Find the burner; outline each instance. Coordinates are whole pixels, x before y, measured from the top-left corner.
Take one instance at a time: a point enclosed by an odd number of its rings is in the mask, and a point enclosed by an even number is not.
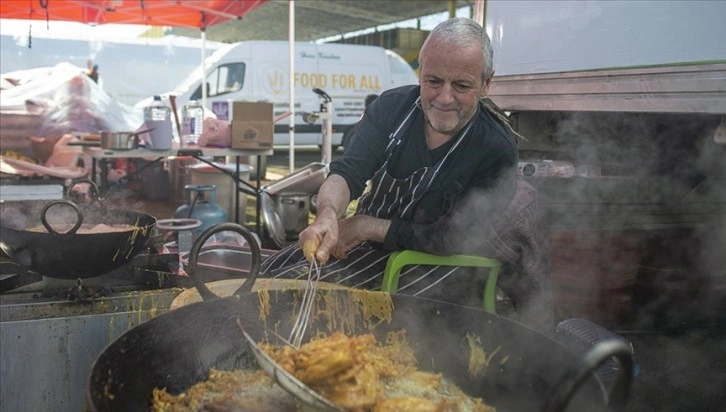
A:
[[[44,289],[40,297],[49,298],[63,298],[70,301],[78,301],[82,303],[88,303],[92,299],[110,296],[114,293],[113,289],[104,286],[96,287],[89,287],[84,285],[83,279],[76,279],[76,285],[65,290],[60,291],[53,289]]]
[[[128,264],[102,275],[80,279],[64,279],[41,276],[24,270],[12,262],[4,262],[0,267],[0,295],[16,301],[22,296],[28,300],[39,299],[74,300],[83,301],[112,295],[121,292],[162,289],[184,286],[192,286],[188,278],[177,275],[179,264],[178,254],[140,254]],[[5,295],[17,295],[11,299]]]

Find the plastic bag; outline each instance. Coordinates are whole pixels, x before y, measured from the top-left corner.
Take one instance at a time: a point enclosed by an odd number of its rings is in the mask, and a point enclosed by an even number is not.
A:
[[[199,139],[198,143],[200,147],[213,147],[226,148],[231,146],[231,128],[228,122],[212,118],[206,118],[203,123],[202,134]]]
[[[126,131],[133,130],[143,122],[143,114],[141,110],[120,103],[105,92],[102,87],[87,76],[83,69],[67,62],[63,62],[51,68],[31,69],[27,75],[28,81],[3,91],[0,106],[3,110],[22,110],[39,115],[42,119],[40,126],[32,134],[41,137],[53,137],[75,132],[98,133],[102,131]]]

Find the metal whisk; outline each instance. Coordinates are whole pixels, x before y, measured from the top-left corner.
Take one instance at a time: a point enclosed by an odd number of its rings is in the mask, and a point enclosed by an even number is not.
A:
[[[302,343],[302,339],[309,323],[311,313],[315,298],[317,287],[321,272],[321,266],[314,257],[310,263],[307,279],[299,312],[290,334],[289,340],[296,349],[299,349]]]

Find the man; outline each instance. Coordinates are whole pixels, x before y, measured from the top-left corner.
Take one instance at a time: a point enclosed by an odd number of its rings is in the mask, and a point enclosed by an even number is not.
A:
[[[99,66],[96,64],[91,66],[86,74],[96,83],[98,83],[99,79]]]
[[[484,236],[492,232],[497,219],[512,201],[516,188],[517,144],[511,130],[495,111],[482,103],[493,76],[493,54],[488,36],[479,24],[467,18],[453,18],[441,23],[431,32],[420,51],[420,85],[407,86],[383,92],[366,110],[365,115],[356,128],[356,136],[342,158],[331,163],[329,176],[319,190],[316,219],[299,235],[299,245],[287,248],[263,262],[263,274],[276,277],[301,277],[307,270],[305,258],[325,263],[321,280],[370,289],[380,288],[387,257],[394,250],[411,249],[443,255],[462,253],[483,255]],[[457,268],[420,268],[401,274],[399,292],[479,306],[484,277],[456,276]],[[360,197],[356,212],[352,217],[344,218],[349,202]],[[300,249],[304,244],[307,256],[303,257]],[[371,189],[363,193],[369,180]]]

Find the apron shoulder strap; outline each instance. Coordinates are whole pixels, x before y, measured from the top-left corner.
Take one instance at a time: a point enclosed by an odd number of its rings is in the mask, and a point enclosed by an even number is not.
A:
[[[400,144],[402,132],[407,125],[412,121],[413,115],[418,106],[420,108],[420,97],[417,97],[416,101],[415,101],[405,117],[398,125],[394,131],[389,135],[389,140],[388,144],[386,148],[385,157],[388,158],[394,149]]]

